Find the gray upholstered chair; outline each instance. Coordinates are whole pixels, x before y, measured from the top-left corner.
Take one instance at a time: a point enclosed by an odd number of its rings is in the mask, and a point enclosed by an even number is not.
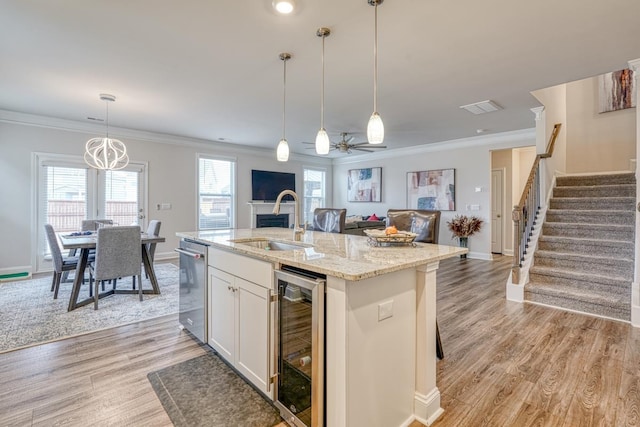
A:
[[[343,233],[345,228],[346,209],[320,208],[314,209],[313,224],[313,229],[317,231],[321,231],[333,233]]]
[[[63,272],[67,272],[75,270],[77,267],[78,261],[78,257],[65,257],[62,255],[60,247],[58,243],[57,237],[51,224],[44,224],[45,232],[49,245],[54,266],[54,271],[51,289],[54,293],[54,299],[57,299],[59,289]]]
[[[146,233],[146,234],[150,236],[158,236],[160,231],[161,225],[161,221],[157,220],[150,220]],[[146,245],[148,250],[150,263],[153,263],[154,259],[155,251],[156,247],[156,243],[150,243]]]
[[[146,234],[149,236],[159,236],[160,229],[161,225],[161,221],[157,220],[151,220],[147,228]],[[156,243],[150,243],[145,245],[149,255],[149,260],[151,265],[153,265],[155,252],[156,248]],[[136,281],[134,276],[133,281],[133,289],[137,288],[136,287]],[[145,276],[148,280],[148,274],[145,270]]]
[[[110,219],[90,219],[88,220],[82,220],[81,229],[81,231],[96,231],[98,228],[98,224],[106,224],[113,225],[113,221]]]
[[[395,225],[398,230],[412,232],[417,234],[415,241],[419,242],[436,244],[438,243],[440,211],[409,209],[389,209],[387,213],[386,225],[389,226]]]
[[[94,264],[91,265],[92,280],[95,278],[94,309],[98,310],[99,290],[99,284],[105,281],[113,280],[113,285],[115,289],[117,279],[121,277],[137,276],[139,283],[141,272],[141,235],[139,226],[119,226],[113,227],[99,228],[97,232],[96,256]],[[142,302],[142,286],[139,286],[138,294]]]

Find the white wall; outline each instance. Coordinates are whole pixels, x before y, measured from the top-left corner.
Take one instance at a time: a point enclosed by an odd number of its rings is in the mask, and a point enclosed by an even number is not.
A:
[[[544,203],[552,190],[555,175],[566,173],[566,162],[567,150],[566,133],[568,125],[567,120],[566,84],[539,90],[531,93],[544,105],[544,118],[539,122],[540,126],[543,130],[537,133],[536,144],[536,151],[538,155],[546,152],[548,141],[556,123],[562,124],[561,129],[556,141],[552,157],[542,160],[541,188],[542,192],[541,198]]]
[[[598,113],[598,76],[567,84],[567,169],[567,173],[602,172],[629,170],[629,159],[636,159],[636,112],[633,108],[603,113]]]
[[[455,197],[456,211],[442,211],[439,235],[439,244],[448,245],[456,245],[457,241],[452,239],[446,224],[455,214],[477,215],[485,221],[483,230],[469,239],[471,257],[491,259],[491,243],[489,226],[490,206],[491,151],[515,147],[535,145],[535,130],[529,130],[492,135],[446,142],[355,157],[343,157],[334,161],[334,207],[347,207],[347,215],[370,215],[374,213],[385,216],[389,208],[407,208],[407,195],[406,176],[407,172],[451,168],[455,168],[456,192]],[[382,167],[382,203],[347,203],[347,170],[367,167]],[[476,204],[480,206],[480,211],[466,211],[466,205]],[[480,193],[475,191],[475,187],[481,187]]]
[[[300,193],[303,188],[303,165],[327,168],[328,200],[332,199],[331,190],[332,168],[330,160],[306,156],[293,156],[288,163],[276,162],[275,157],[276,137],[273,151],[252,148],[236,147],[232,145],[112,128],[110,134],[123,140],[127,147],[131,161],[148,161],[148,197],[149,207],[148,218],[162,220],[161,235],[167,238],[167,242],[159,245],[156,252],[157,257],[172,256],[179,239],[174,235],[178,231],[192,231],[196,229],[197,202],[196,189],[197,157],[198,153],[235,158],[237,162],[237,228],[246,228],[250,226],[249,208],[247,204],[251,197],[251,169],[271,170],[296,173],[296,188]],[[82,156],[86,139],[103,133],[103,128],[80,123],[0,111],[0,234],[3,242],[0,246],[0,274],[17,268],[23,271],[31,271],[33,250],[31,241],[33,212],[32,199],[33,190],[31,157],[33,152],[43,152],[75,155]],[[172,203],[172,210],[157,211],[154,206],[159,203]]]

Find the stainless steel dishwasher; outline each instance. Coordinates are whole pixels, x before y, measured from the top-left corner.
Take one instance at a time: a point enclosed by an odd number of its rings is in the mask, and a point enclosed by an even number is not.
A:
[[[207,276],[207,257],[208,245],[195,241],[183,238],[180,242],[180,247],[174,250],[179,253],[180,259],[179,298],[179,322],[194,336],[204,344],[207,340]]]

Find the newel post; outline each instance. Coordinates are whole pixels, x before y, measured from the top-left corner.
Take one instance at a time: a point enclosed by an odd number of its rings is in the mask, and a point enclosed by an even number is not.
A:
[[[521,225],[522,219],[521,210],[519,206],[515,205],[512,212],[513,228],[514,249],[514,253],[512,269],[512,277],[511,282],[517,285],[520,281],[521,253]]]

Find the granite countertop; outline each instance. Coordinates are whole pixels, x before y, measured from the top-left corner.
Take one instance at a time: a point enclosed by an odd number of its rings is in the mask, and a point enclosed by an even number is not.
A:
[[[451,246],[417,243],[413,246],[395,246],[377,247],[369,245],[367,237],[342,234],[306,231],[300,242],[293,242],[293,230],[281,228],[258,228],[252,229],[212,230],[196,232],[177,232],[176,236],[203,242],[217,248],[272,262],[285,264],[336,277],[351,281],[361,280],[392,272],[410,268],[467,253],[469,249]],[[272,251],[241,244],[241,240],[267,239],[304,246],[304,248],[293,250]]]

